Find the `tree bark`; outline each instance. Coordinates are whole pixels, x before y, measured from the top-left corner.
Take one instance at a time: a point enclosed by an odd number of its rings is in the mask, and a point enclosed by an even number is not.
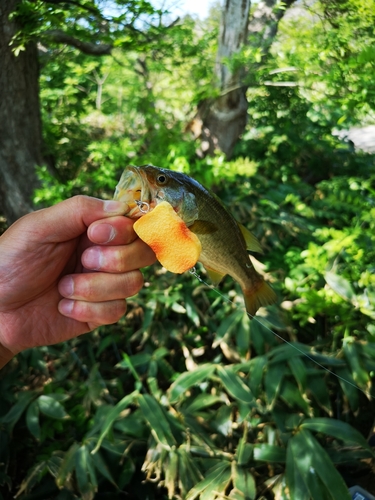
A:
[[[200,104],[196,117],[190,125],[198,127],[201,144],[200,155],[213,154],[218,149],[230,158],[236,143],[246,127],[248,103],[246,97],[247,86],[245,82],[247,78],[242,67],[232,71],[228,65],[228,60],[232,59],[246,44],[262,49],[263,58],[267,56],[273,40],[277,32],[278,23],[284,14],[285,10],[275,8],[279,0],[264,0],[260,1],[249,22],[250,0],[226,0],[223,9],[215,73],[215,77],[220,95],[216,98],[206,100]],[[296,0],[284,0],[285,8],[290,7]],[[254,63],[251,67],[254,72],[258,65]]]
[[[9,43],[16,32],[23,28],[14,21],[9,19],[10,13],[14,11],[20,0],[9,0],[0,3],[0,59],[1,63],[0,80],[0,88],[2,97],[0,101],[0,211],[7,219],[9,224],[23,215],[33,210],[32,197],[34,191],[38,184],[36,173],[36,166],[42,164],[41,148],[42,144],[38,76],[39,78],[38,56],[36,44],[30,42],[16,58]]]

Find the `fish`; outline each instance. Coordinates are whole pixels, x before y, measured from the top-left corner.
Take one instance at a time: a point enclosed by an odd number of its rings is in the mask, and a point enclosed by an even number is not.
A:
[[[248,252],[263,253],[257,238],[233,217],[219,198],[194,179],[186,174],[151,165],[126,167],[115,190],[114,199],[126,202],[130,208],[125,215],[136,220],[163,201],[167,201],[187,226],[198,238],[201,244],[202,248],[198,261],[203,265],[214,285],[218,285],[226,275],[230,275],[241,287],[244,298],[246,310],[251,317],[255,315],[260,307],[270,305],[277,301],[276,293],[264,279],[255,269],[252,263]]]

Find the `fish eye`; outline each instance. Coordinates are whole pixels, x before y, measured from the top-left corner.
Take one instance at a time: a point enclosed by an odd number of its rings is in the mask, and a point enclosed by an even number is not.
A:
[[[157,176],[157,182],[160,184],[165,184],[167,180],[167,177],[163,174],[161,174]]]

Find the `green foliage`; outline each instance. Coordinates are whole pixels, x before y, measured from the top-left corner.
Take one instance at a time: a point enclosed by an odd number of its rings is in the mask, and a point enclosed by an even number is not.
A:
[[[50,163],[38,170],[43,185],[34,198],[43,207],[79,193],[110,198],[125,165],[150,163],[189,173],[214,191],[231,209],[232,214],[256,235],[266,252],[258,269],[270,279],[279,297],[279,304],[260,311],[252,322],[245,314],[240,288],[229,278],[216,290],[209,286],[205,271],[197,266],[200,282],[193,274],[173,275],[156,265],[144,270],[145,287],[128,302],[128,315],[115,325],[100,327],[90,334],[57,346],[43,347],[19,354],[2,372],[0,419],[0,482],[6,498],[105,498],[174,499],[324,499],[349,498],[345,481],[370,471],[374,458],[366,439],[373,425],[375,356],[375,226],[374,156],[354,153],[330,134],[344,113],[362,94],[365,112],[372,107],[370,74],[364,72],[354,93],[354,76],[360,68],[352,62],[358,56],[370,66],[370,18],[359,16],[362,8],[370,15],[364,2],[317,3],[313,18],[284,21],[274,53],[250,80],[249,125],[231,162],[220,156],[200,160],[195,154],[196,144],[183,131],[199,100],[210,95],[217,25],[211,20],[206,34],[198,30],[191,19],[186,19],[147,52],[133,44],[127,33],[112,35],[119,45],[130,49],[126,54],[116,49],[114,58],[95,60],[72,49],[46,54],[42,70],[41,89],[45,144]],[[43,2],[22,2],[18,15],[36,15],[42,24],[52,15]],[[250,50],[240,53],[241,63],[259,64],[260,58]],[[52,13],[71,30],[66,8]],[[149,9],[148,4],[132,3],[134,18]],[[316,17],[326,10],[327,16],[320,27]],[[338,72],[338,65],[352,70]]]

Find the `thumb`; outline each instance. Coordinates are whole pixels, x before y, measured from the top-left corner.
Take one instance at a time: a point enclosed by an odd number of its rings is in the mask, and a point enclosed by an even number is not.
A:
[[[95,221],[101,219],[119,215],[124,215],[128,210],[128,206],[126,203],[112,200],[103,200],[87,196],[79,195],[63,201],[51,207],[46,208],[25,216],[25,223],[28,218],[28,233],[33,233],[33,239],[41,239],[46,243],[67,241],[77,237],[86,231],[88,226]]]

